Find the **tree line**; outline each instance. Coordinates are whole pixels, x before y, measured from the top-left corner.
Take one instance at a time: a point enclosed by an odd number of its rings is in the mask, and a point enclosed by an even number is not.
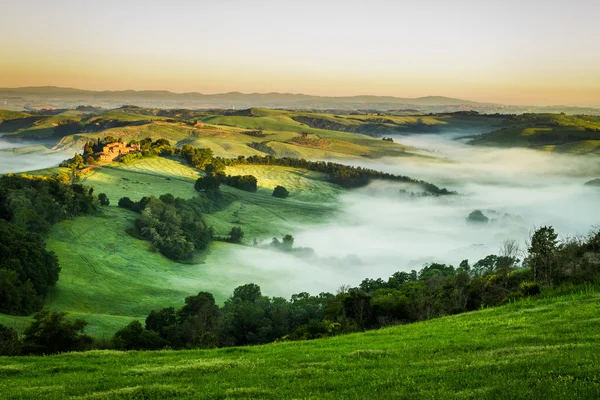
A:
[[[286,157],[278,158],[270,155],[264,156],[253,155],[248,157],[240,156],[233,158],[227,158],[215,157],[210,149],[195,148],[190,145],[185,145],[177,151],[193,166],[212,175],[223,174],[226,167],[230,166],[250,164],[255,165],[271,165],[300,168],[323,173],[329,176],[328,181],[346,188],[356,188],[365,186],[376,179],[413,184],[419,187],[426,193],[433,195],[452,195],[457,193],[444,188],[440,188],[434,184],[405,176],[395,175],[367,168],[350,166],[332,162],[316,161]]]
[[[72,218],[81,214],[89,214],[98,210],[99,200],[93,193],[93,189],[77,184],[70,185],[65,183],[70,181],[69,176],[45,177],[9,174],[0,177],[0,312],[8,314],[27,315],[40,309],[51,286],[55,285],[58,279],[60,269],[56,255],[45,250],[45,238],[53,224],[65,219]]]
[[[585,237],[560,240],[552,227],[545,226],[536,230],[531,237],[523,260],[518,260],[519,250],[514,242],[506,242],[499,254],[492,254],[472,264],[466,259],[457,266],[435,263],[426,265],[419,271],[397,272],[386,279],[365,279],[356,288],[342,286],[336,293],[321,293],[315,296],[304,292],[292,295],[290,299],[264,296],[259,286],[250,284],[237,287],[221,307],[210,292],[202,292],[186,298],[181,308],[168,307],[150,312],[144,321],[135,320],[118,331],[108,342],[94,342],[83,333],[84,321],[68,321],[62,313],[40,312],[21,338],[13,329],[0,326],[0,354],[44,354],[93,348],[110,348],[127,350],[172,348],[177,349],[254,345],[276,341],[313,339],[378,328],[395,324],[403,324],[495,306],[520,298],[573,289],[583,284],[595,284],[600,276],[600,229]],[[287,236],[273,245],[288,250],[293,248],[293,237]]]

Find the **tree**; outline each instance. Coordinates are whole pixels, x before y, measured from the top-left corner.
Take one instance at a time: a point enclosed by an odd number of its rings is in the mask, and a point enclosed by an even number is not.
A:
[[[144,329],[140,321],[134,320],[115,334],[112,340],[113,344],[116,348],[127,350],[156,350],[165,347],[168,343],[163,339],[154,331]]]
[[[220,186],[220,180],[218,176],[209,175],[204,177],[198,178],[195,184],[196,191],[209,191],[218,190]]]
[[[558,236],[551,226],[543,226],[532,234],[528,248],[529,256],[529,263],[532,269],[534,281],[539,281],[545,284],[551,283],[555,273],[556,254],[558,241]]]
[[[228,240],[232,243],[237,243],[237,244],[241,243],[243,236],[244,238],[244,233],[240,227],[233,227],[229,233],[229,237]]]
[[[467,218],[467,222],[472,223],[480,224],[484,224],[488,223],[489,219],[487,216],[485,216],[481,210],[473,210],[475,211],[471,212]]]
[[[282,198],[286,198],[289,196],[289,192],[285,187],[281,186],[276,186],[273,191],[272,196],[275,197]]]
[[[110,205],[110,201],[108,197],[105,193],[100,193],[98,196],[98,200],[99,200],[101,205],[104,206],[108,206]]]
[[[24,353],[33,354],[52,354],[71,351],[82,351],[89,348],[93,342],[92,338],[82,332],[87,325],[87,322],[81,319],[70,322],[66,320],[67,312],[51,312],[47,310],[42,310],[34,316],[34,321],[24,331],[23,349]]]
[[[13,329],[0,324],[0,356],[9,356],[20,355],[22,348],[22,343],[19,339],[17,332]]]
[[[282,248],[285,250],[292,250],[294,242],[294,239],[292,235],[288,234],[282,238]]]
[[[234,290],[232,299],[235,300],[246,301],[254,303],[259,300],[262,296],[261,290],[259,286],[255,284],[251,283],[252,284],[248,284],[240,286],[235,289]]]

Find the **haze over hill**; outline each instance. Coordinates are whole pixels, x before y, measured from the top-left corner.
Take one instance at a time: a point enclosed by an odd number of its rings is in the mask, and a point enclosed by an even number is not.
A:
[[[413,112],[432,113],[472,110],[484,113],[562,112],[573,114],[600,114],[600,109],[588,107],[553,106],[547,107],[484,103],[442,96],[430,96],[411,98],[366,95],[354,96],[317,96],[298,93],[244,93],[236,92],[205,94],[196,92],[178,93],[162,90],[145,90],[97,91],[49,86],[38,87],[0,88],[0,106],[5,109],[20,110],[30,110],[50,108],[73,108],[83,105],[90,105],[98,107],[113,108],[127,103],[145,107],[205,109],[216,108],[249,108],[253,107],[313,109],[318,110],[332,109],[347,110],[409,110]]]

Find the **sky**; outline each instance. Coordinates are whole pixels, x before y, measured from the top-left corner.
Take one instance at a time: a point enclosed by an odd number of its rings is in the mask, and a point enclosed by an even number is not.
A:
[[[0,15],[0,87],[40,86],[47,85],[99,90],[156,89],[183,92],[219,93],[232,91],[249,92],[286,92],[336,96],[365,94],[410,97],[437,95],[480,101],[511,104],[600,106],[600,23],[600,0],[508,0],[504,1],[436,0],[409,1],[403,0],[340,1],[230,0],[208,1],[102,0],[92,1],[70,0],[3,0]]]

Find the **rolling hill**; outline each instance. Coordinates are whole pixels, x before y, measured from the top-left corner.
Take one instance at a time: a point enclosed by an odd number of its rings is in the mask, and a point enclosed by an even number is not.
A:
[[[132,164],[104,167],[92,171],[83,177],[82,183],[93,188],[95,193],[106,193],[112,203],[97,216],[83,216],[54,225],[47,242],[47,249],[56,253],[62,268],[59,281],[51,291],[46,306],[53,310],[68,311],[74,317],[80,317],[89,322],[88,332],[97,337],[108,337],[134,318],[144,318],[151,310],[171,305],[179,307],[185,297],[195,294],[201,289],[211,291],[219,301],[224,301],[237,286],[251,282],[259,284],[271,293],[286,295],[296,287],[313,286],[315,278],[307,277],[304,283],[290,281],[295,267],[301,262],[290,257],[278,256],[274,259],[287,260],[288,265],[271,266],[268,262],[262,264],[251,260],[266,260],[275,256],[272,251],[251,246],[254,239],[260,242],[295,232],[303,224],[325,223],[336,215],[338,197],[344,190],[326,181],[324,175],[300,169],[274,166],[246,166],[228,167],[227,173],[233,175],[252,174],[258,178],[260,186],[256,194],[224,186],[220,189],[233,200],[225,209],[205,216],[207,223],[215,228],[216,235],[224,236],[234,227],[241,227],[245,233],[247,246],[218,242],[213,242],[200,258],[189,264],[175,262],[150,249],[149,243],[130,236],[127,232],[133,225],[137,214],[117,207],[118,199],[126,196],[137,202],[144,196],[168,194],[187,199],[196,196],[193,183],[200,175],[199,171],[172,159],[157,157],[140,160]],[[0,315],[0,323],[21,329],[31,318]],[[283,184],[291,193],[288,199],[279,199],[270,195],[276,184]],[[139,299],[132,303],[131,298]]]
[[[520,116],[513,116],[505,121],[507,126],[473,138],[470,143],[474,145],[497,147],[523,147],[560,153],[600,155],[600,117],[583,115],[575,116],[570,116],[559,114],[527,114]]]

